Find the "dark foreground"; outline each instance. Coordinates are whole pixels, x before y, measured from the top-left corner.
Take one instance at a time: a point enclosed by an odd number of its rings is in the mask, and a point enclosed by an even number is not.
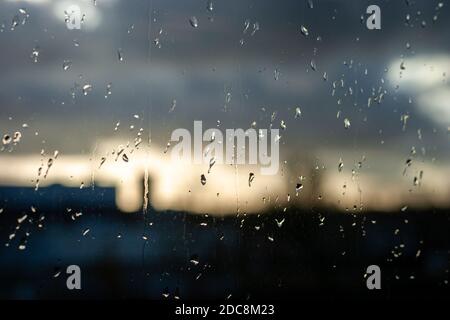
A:
[[[242,299],[355,298],[362,299],[376,297],[384,299],[409,298],[450,298],[449,280],[450,236],[450,210],[431,210],[417,212],[409,209],[388,214],[372,212],[354,213],[315,208],[308,210],[294,209],[261,215],[218,218],[198,216],[177,212],[156,212],[124,214],[114,210],[114,190],[97,188],[95,196],[83,196],[83,190],[69,190],[66,197],[60,197],[60,188],[52,187],[37,194],[28,189],[2,189],[0,195],[5,200],[0,218],[0,299],[138,298],[161,299]],[[374,291],[366,289],[365,269],[372,264],[380,266],[382,289]],[[66,286],[66,267],[77,264],[81,269],[82,290],[68,290]],[[28,214],[21,224],[16,220]],[[72,219],[73,214],[79,212],[83,214]],[[8,240],[13,232],[15,237]]]

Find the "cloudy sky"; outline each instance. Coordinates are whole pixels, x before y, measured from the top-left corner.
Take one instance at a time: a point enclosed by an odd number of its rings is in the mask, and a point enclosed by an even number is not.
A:
[[[367,175],[385,175],[385,183],[391,186],[402,177],[406,159],[411,158],[424,166],[446,167],[449,163],[450,89],[448,78],[450,71],[450,5],[448,1],[418,0],[397,1],[377,0],[381,10],[381,30],[367,30],[365,9],[374,1],[302,0],[270,1],[266,0],[213,1],[197,0],[129,0],[65,1],[47,0],[7,1],[0,2],[0,125],[2,135],[20,131],[23,139],[10,152],[15,155],[58,151],[62,154],[90,155],[95,147],[109,140],[132,139],[141,127],[155,150],[164,149],[173,130],[181,127],[192,129],[194,120],[202,120],[205,128],[248,128],[256,121],[256,128],[281,128],[280,152],[290,173],[289,183],[294,183],[302,173],[297,170],[305,161],[338,174],[338,164],[342,158],[345,170],[351,170],[358,159],[367,158]],[[81,30],[67,30],[64,11],[72,5],[78,5],[84,15]],[[295,118],[296,108],[301,109],[301,115]],[[408,181],[421,169],[417,167]],[[309,31],[301,33],[302,25]],[[345,118],[351,126],[345,128]]]

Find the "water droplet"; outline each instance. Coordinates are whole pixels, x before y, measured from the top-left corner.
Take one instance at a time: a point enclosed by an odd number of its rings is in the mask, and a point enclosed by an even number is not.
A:
[[[19,25],[19,16],[17,15],[15,15],[12,20],[11,27],[12,32],[15,28],[16,27]]]
[[[214,165],[216,161],[215,157],[212,157],[209,162],[208,174],[210,173],[212,168]]]
[[[122,159],[124,162],[129,162],[129,160],[128,156],[124,153],[123,152]]]
[[[275,69],[274,72],[274,79],[277,81],[279,79],[280,73],[278,69]]]
[[[167,153],[167,152],[169,149],[171,145],[170,141],[169,141],[166,146],[165,151],[164,149],[164,154]]]
[[[123,62],[124,61],[122,49],[118,49],[117,52],[117,54],[119,62]]]
[[[29,17],[29,15],[25,9],[24,8],[20,8],[19,11],[20,14],[22,19],[21,24],[24,25]]]
[[[226,97],[226,102],[227,104],[230,103],[232,96],[233,95],[229,92],[227,92]]]
[[[344,127],[345,129],[349,129],[351,125],[350,120],[347,118],[345,118],[344,121]]]
[[[175,99],[173,99],[172,102],[171,109],[170,107],[169,112],[173,112],[175,109],[177,104],[177,100]]]
[[[295,119],[300,118],[300,117],[302,113],[300,108],[298,107],[296,107],[295,112]]]
[[[418,251],[416,253],[416,258],[419,258],[421,254],[421,250],[419,248]]]
[[[12,139],[10,135],[9,134],[5,134],[3,137],[3,140],[2,141],[4,145],[7,145],[11,143]]]
[[[189,20],[190,25],[194,28],[198,28],[198,19],[194,16],[192,16]]]
[[[72,62],[69,60],[64,60],[63,63],[63,70],[66,71],[70,69],[72,65]]]
[[[253,23],[253,29],[251,35],[251,36],[255,36],[254,35],[260,28],[259,24],[260,23],[257,22]]]
[[[54,269],[54,272],[53,277],[56,278],[60,276],[61,272],[61,268],[57,267]]]
[[[26,249],[26,241],[27,243],[26,239],[23,239],[20,244],[19,243],[18,249],[22,251]]]
[[[22,215],[24,216],[18,218],[17,220],[18,224],[20,224],[27,219],[28,215],[26,214]]]
[[[405,131],[406,129],[407,123],[409,119],[410,116],[407,114],[402,114],[400,118],[400,122],[401,121],[403,125],[402,127],[402,131]]]
[[[302,35],[307,36],[309,35],[309,31],[308,30],[305,26],[301,25],[300,32],[301,30]]]
[[[194,265],[198,265],[199,263],[199,259],[198,255],[194,254],[195,255],[192,255],[190,259],[190,263],[192,263]]]
[[[344,167],[344,165],[342,161],[341,159],[338,165],[338,171],[341,172]]]
[[[285,218],[281,219],[280,221],[277,219],[275,219],[276,222],[278,227],[281,228],[284,222],[285,222]]]
[[[29,16],[25,9],[21,8],[20,10],[19,8],[19,14],[14,15],[14,16],[11,23],[11,31],[14,31],[16,27],[20,25],[20,24],[23,25],[25,24]]]
[[[88,228],[84,230],[82,234],[84,236],[86,236],[90,231],[90,229]]]
[[[406,25],[407,24],[409,24],[410,20],[411,19],[410,14],[407,14],[405,18]]]
[[[201,174],[200,180],[202,185],[205,185],[206,183],[206,178],[204,174]]]
[[[31,57],[34,63],[37,63],[39,58],[40,50],[39,46],[35,46],[33,49],[30,57]]]
[[[243,34],[244,34],[248,31],[250,24],[250,20],[246,19],[248,20],[245,20],[244,25]]]
[[[106,89],[106,93],[105,98],[109,98],[107,97],[110,96],[112,93],[112,84],[111,82],[107,84]]]
[[[85,84],[82,88],[83,95],[87,96],[92,90],[93,86],[90,84]]]
[[[253,182],[255,176],[254,173],[250,172],[249,174],[248,183],[249,187],[251,187],[251,183]]]
[[[214,11],[212,10],[214,9],[212,0],[208,0],[207,3],[206,9],[210,12]]]

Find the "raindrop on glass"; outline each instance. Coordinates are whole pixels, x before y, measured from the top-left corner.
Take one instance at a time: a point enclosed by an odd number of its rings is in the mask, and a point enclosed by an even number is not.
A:
[[[209,173],[210,173],[213,166],[214,166],[215,162],[216,162],[215,157],[212,157],[209,162],[208,174]]]
[[[345,129],[349,129],[351,125],[350,120],[347,118],[345,118],[344,121],[344,127]]]
[[[112,84],[111,82],[107,84],[106,89],[106,93],[105,98],[109,98],[107,97],[110,96],[112,93]]]
[[[37,63],[39,58],[40,50],[39,46],[35,46],[32,51],[31,56],[30,56],[34,63]]]
[[[342,161],[341,159],[338,165],[338,171],[341,172],[344,167],[344,165]]]
[[[117,54],[119,62],[123,62],[124,61],[122,49],[118,49],[120,50],[117,50]]]
[[[300,29],[300,30],[302,34],[302,35],[307,36],[309,35],[309,33],[308,29],[304,26],[302,25]]]
[[[251,187],[251,183],[253,182],[255,176],[254,173],[250,172],[249,174],[248,183],[249,187]]]
[[[12,139],[10,135],[6,134],[3,136],[3,140],[2,141],[4,145],[7,145],[11,143]]]
[[[206,9],[210,12],[212,12],[214,9],[212,0],[208,0],[207,3]]]
[[[69,70],[72,65],[72,62],[68,60],[64,60],[63,65],[63,70],[65,71]]]
[[[190,25],[194,28],[198,28],[198,19],[194,16],[192,16],[189,20]]]
[[[190,263],[192,263],[194,265],[198,265],[199,263],[199,259],[198,255],[194,254],[195,255],[192,255],[190,259]]]
[[[14,133],[13,138],[13,143],[19,143],[21,139],[22,135],[20,131],[19,133],[18,131]]]
[[[281,219],[280,221],[276,219],[275,220],[277,224],[277,225],[280,229],[285,221],[285,218]]]
[[[295,112],[295,119],[299,118],[300,117],[302,113],[301,114],[301,109],[298,107],[296,107]]]
[[[92,88],[93,88],[91,84],[85,84],[82,88],[83,95],[87,96],[92,90]]]

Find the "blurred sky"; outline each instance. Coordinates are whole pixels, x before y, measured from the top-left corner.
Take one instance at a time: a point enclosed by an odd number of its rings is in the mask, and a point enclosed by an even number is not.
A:
[[[404,164],[414,146],[420,163],[447,167],[449,158],[450,92],[448,77],[450,70],[450,5],[448,1],[420,0],[395,1],[301,0],[270,1],[266,0],[212,1],[213,10],[209,12],[206,0],[130,0],[65,1],[47,0],[23,1],[7,0],[0,3],[0,107],[0,126],[2,134],[22,131],[22,139],[12,152],[18,154],[58,150],[62,154],[90,155],[94,147],[108,140],[135,137],[138,129],[142,127],[154,146],[164,148],[173,129],[181,127],[192,129],[194,120],[203,120],[205,129],[220,124],[220,128],[249,128],[255,120],[257,128],[269,128],[274,111],[273,127],[279,128],[282,119],[287,125],[282,132],[280,153],[293,174],[292,184],[300,173],[294,168],[306,159],[314,165],[331,167],[335,172],[341,157],[349,170],[361,157],[366,157],[375,176],[384,174],[387,181],[400,178]],[[79,5],[86,18],[80,30],[67,30],[64,21],[64,10],[72,4]],[[382,30],[368,30],[365,25],[366,7],[377,3],[381,9]],[[30,15],[23,24],[10,28],[15,15],[24,18],[21,7]],[[87,84],[94,86],[86,96],[82,93],[82,87]],[[36,62],[31,56],[35,47],[40,51]],[[199,26],[194,28],[189,20],[195,15]],[[308,37],[301,33],[301,25],[308,29]],[[295,118],[295,108],[300,107],[301,117]],[[64,61],[70,61],[70,69],[63,70]],[[351,122],[350,128],[344,129],[345,118]],[[106,93],[111,82],[111,95]],[[119,51],[124,61],[118,60]],[[121,125],[114,131],[117,121]]]

